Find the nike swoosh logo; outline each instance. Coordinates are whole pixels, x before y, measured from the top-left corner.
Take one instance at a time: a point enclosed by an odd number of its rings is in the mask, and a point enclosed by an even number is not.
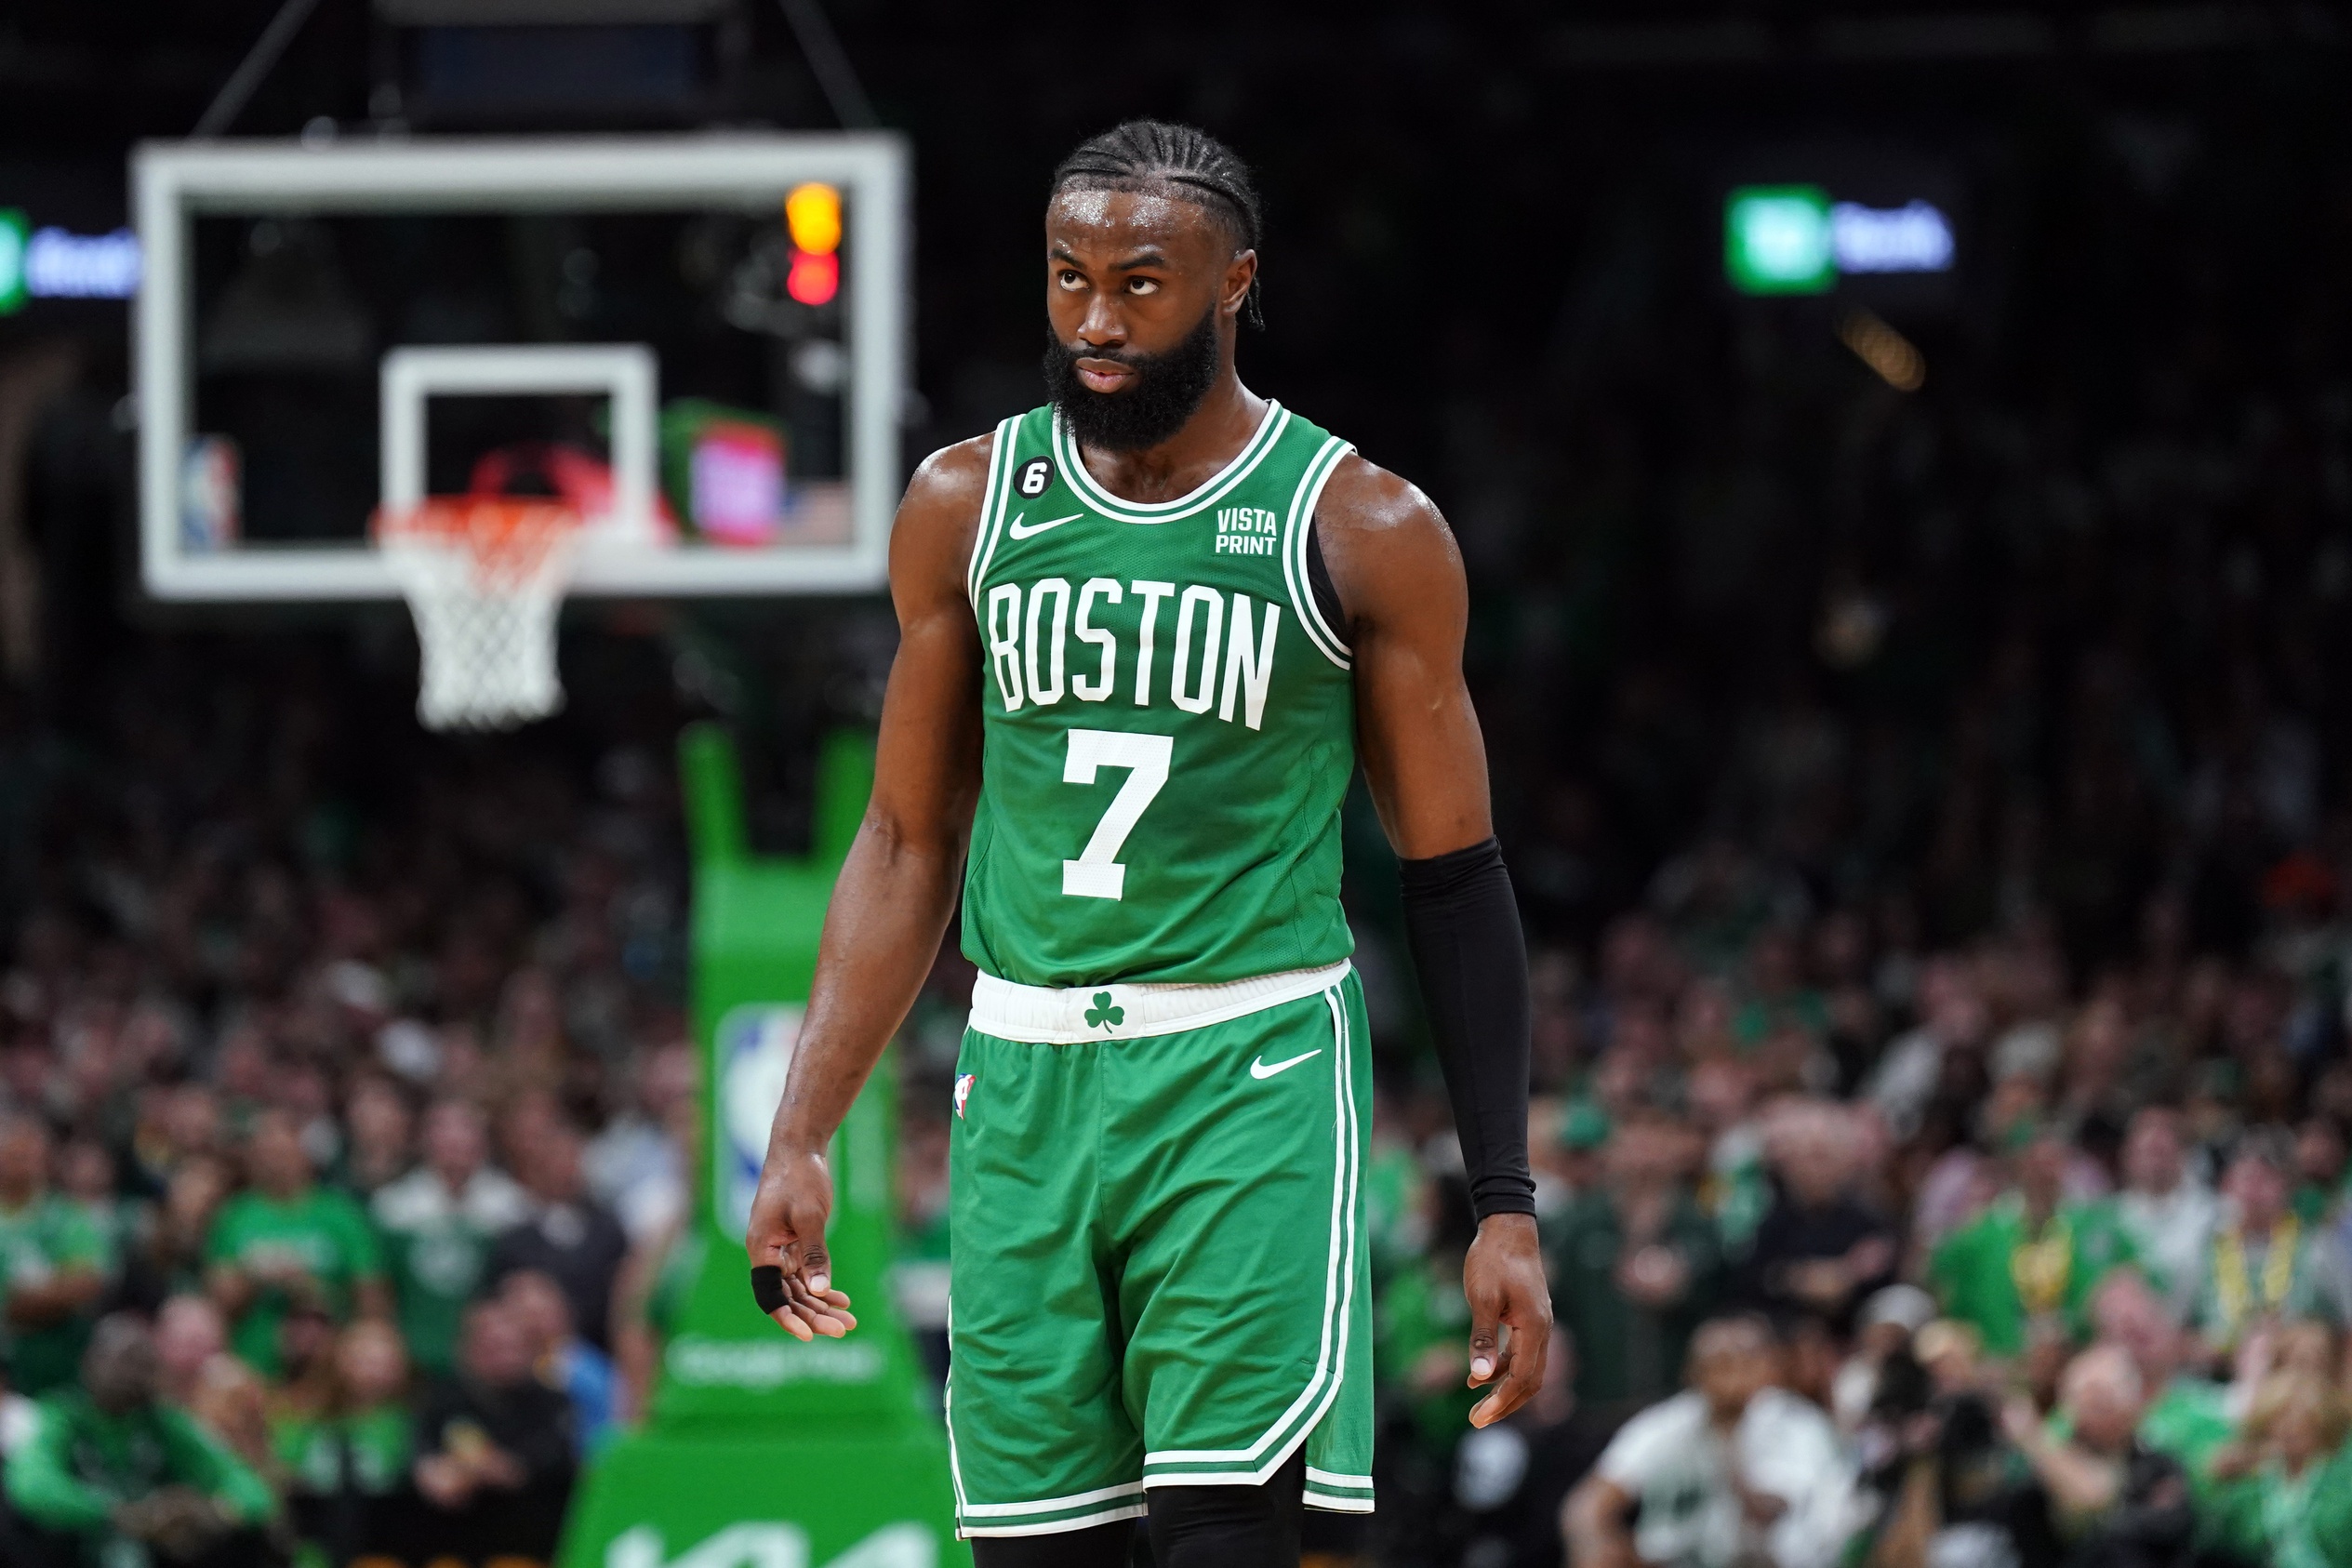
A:
[[[1086,515],[1081,512],[1051,520],[1025,528],[1022,525],[1021,519],[1024,514],[1018,514],[1007,526],[1007,532],[1014,540],[1023,540]]]
[[[1252,1079],[1262,1080],[1270,1078],[1322,1053],[1319,1048],[1270,1065],[1264,1063],[1262,1056],[1252,1062],[1249,1070]]]

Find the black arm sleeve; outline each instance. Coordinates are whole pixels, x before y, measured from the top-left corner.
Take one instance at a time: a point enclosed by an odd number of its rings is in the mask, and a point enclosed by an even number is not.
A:
[[[1476,1216],[1535,1212],[1528,1148],[1531,1005],[1524,943],[1511,884],[1495,837],[1434,858],[1401,861],[1406,935],[1452,1102]]]

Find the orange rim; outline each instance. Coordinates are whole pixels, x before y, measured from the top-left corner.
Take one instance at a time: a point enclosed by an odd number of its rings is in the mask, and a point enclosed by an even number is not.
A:
[[[583,521],[578,512],[564,503],[537,497],[432,497],[403,511],[379,510],[373,524],[379,542],[397,539],[430,540],[460,550],[485,565],[518,565],[544,553],[578,529]]]

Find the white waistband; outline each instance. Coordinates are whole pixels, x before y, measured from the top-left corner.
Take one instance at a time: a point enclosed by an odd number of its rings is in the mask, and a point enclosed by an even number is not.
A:
[[[1114,983],[1098,987],[1050,988],[1017,984],[982,973],[976,978],[969,1028],[990,1036],[1022,1043],[1055,1044],[1163,1035],[1208,1026],[1318,993],[1341,981],[1351,971],[1349,961],[1321,968],[1291,971],[1217,984]]]

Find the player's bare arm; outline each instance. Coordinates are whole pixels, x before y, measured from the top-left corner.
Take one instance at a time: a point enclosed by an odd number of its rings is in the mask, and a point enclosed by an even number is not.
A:
[[[1415,485],[1352,455],[1333,474],[1317,512],[1317,531],[1333,582],[1349,620],[1355,656],[1359,758],[1391,846],[1406,862],[1430,860],[1478,846],[1494,835],[1483,739],[1460,666],[1468,610],[1465,574],[1455,538],[1437,508]],[[1465,1265],[1464,1290],[1472,1313],[1470,1385],[1495,1385],[1470,1413],[1473,1425],[1485,1426],[1510,1415],[1540,1388],[1549,1341],[1550,1300],[1532,1213],[1489,1213],[1482,1220]]]
[[[980,654],[963,578],[988,474],[990,437],[981,437],[937,452],[916,473],[899,508],[893,535],[889,575],[901,633],[881,720],[873,793],[830,902],[805,1024],[751,1211],[747,1245],[753,1269],[778,1268],[783,1299],[769,1310],[777,1323],[801,1339],[841,1335],[856,1325],[846,1296],[831,1287],[824,1236],[833,1197],[827,1159],[831,1139],[919,991],[953,910],[980,777],[980,719],[972,700]]]

